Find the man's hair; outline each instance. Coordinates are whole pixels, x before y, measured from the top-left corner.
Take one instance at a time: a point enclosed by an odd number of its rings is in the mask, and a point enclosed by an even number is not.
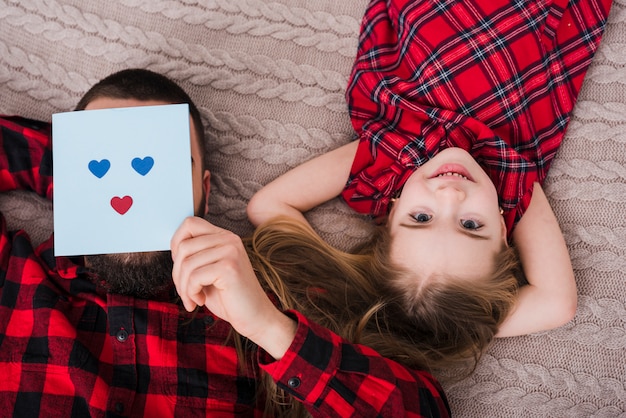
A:
[[[89,103],[99,98],[132,99],[144,101],[154,100],[174,104],[188,104],[190,113],[198,139],[200,150],[203,156],[202,165],[206,167],[206,160],[204,128],[199,110],[188,94],[177,84],[166,76],[144,69],[127,69],[109,75],[90,88],[79,101],[75,110],[84,110]]]

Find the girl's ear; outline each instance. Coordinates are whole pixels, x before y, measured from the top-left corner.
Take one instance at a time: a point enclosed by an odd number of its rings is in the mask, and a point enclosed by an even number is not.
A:
[[[381,216],[374,218],[373,221],[375,225],[386,225],[388,220],[388,215],[381,215]]]
[[[507,229],[505,221],[503,216],[500,217],[501,221],[501,229],[502,239],[506,246],[509,247],[509,243],[507,237]]]
[[[399,200],[404,186],[397,190],[393,193],[389,199],[389,203],[387,209],[387,215],[379,217],[379,218],[375,219],[377,225],[386,224],[389,218],[391,218]],[[380,222],[378,222],[380,218]]]
[[[374,223],[377,225],[386,225],[390,217],[392,217],[396,206],[396,202],[400,199],[396,196],[399,195],[399,192],[392,197],[390,199],[387,210],[387,215],[382,215],[376,218],[374,218]]]

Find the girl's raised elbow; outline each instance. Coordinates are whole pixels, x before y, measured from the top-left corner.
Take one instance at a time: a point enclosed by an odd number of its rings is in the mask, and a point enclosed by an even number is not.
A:
[[[246,207],[246,213],[249,220],[254,226],[258,226],[259,224],[263,222],[263,218],[261,214],[262,203],[260,201],[259,195],[255,193],[248,203]]]
[[[555,316],[555,328],[562,326],[568,323],[573,320],[576,314],[577,310],[577,297],[575,294],[573,297],[569,297],[565,299],[558,304],[558,310]]]
[[[567,307],[566,310],[566,316],[567,322],[573,320],[576,314],[577,310],[577,301],[578,303],[577,297],[574,297],[570,302]]]

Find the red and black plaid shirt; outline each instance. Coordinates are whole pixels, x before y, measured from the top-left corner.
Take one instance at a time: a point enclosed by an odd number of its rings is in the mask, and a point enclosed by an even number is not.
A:
[[[93,283],[80,258],[53,257],[52,238],[34,249],[25,231],[8,232],[4,217],[0,213],[0,416],[151,416],[155,417],[172,416],[262,416],[264,399],[255,397],[261,371],[269,373],[278,384],[302,402],[314,416],[449,416],[449,411],[441,386],[427,373],[409,370],[365,347],[351,344],[294,311],[290,313],[299,323],[295,340],[283,359],[275,361],[262,351],[249,354],[253,362],[246,372],[239,367],[234,346],[229,337],[230,325],[202,309],[194,317],[172,302],[146,300],[101,292]],[[17,189],[29,189],[49,198],[52,194],[51,159],[48,124],[16,118],[0,118],[0,192]]]
[[[353,125],[361,141],[352,167],[350,180],[343,193],[344,199],[357,211],[377,216],[386,214],[389,200],[402,186],[415,169],[446,147],[462,147],[474,157],[494,182],[503,208],[509,233],[529,205],[534,181],[543,182],[551,162],[561,142],[586,71],[599,43],[610,7],[610,0],[556,0],[552,1],[496,0],[446,1],[374,0],[369,5],[362,24],[359,49],[346,93]]]

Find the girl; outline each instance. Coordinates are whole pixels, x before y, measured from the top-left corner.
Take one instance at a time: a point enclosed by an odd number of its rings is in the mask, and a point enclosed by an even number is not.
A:
[[[358,140],[314,159],[290,171],[261,189],[248,204],[248,216],[257,226],[281,214],[305,223],[304,212],[340,194],[353,209],[384,220],[384,232],[373,237],[366,254],[384,253],[396,273],[385,279],[391,287],[404,291],[404,310],[430,334],[433,352],[479,353],[493,337],[525,334],[557,327],[571,320],[576,310],[576,288],[569,256],[557,222],[541,187],[562,138],[586,71],[601,38],[610,6],[609,0],[507,1],[503,0],[441,1],[373,0],[369,5],[362,24],[359,48],[347,91],[350,115]],[[518,268],[510,262],[517,250],[527,283],[517,290]]]

